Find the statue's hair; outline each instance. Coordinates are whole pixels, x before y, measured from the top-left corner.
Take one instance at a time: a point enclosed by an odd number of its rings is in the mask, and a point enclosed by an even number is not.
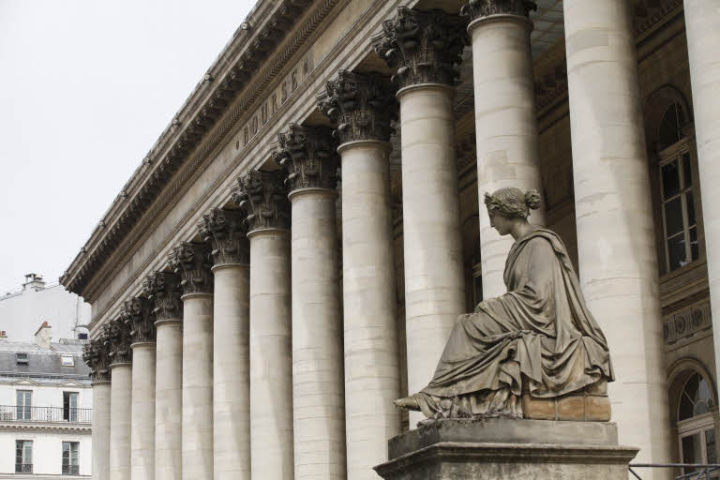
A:
[[[495,212],[507,217],[516,217],[527,218],[530,214],[530,210],[534,210],[539,208],[541,204],[541,196],[537,190],[532,189],[524,193],[520,189],[512,187],[498,189],[493,194],[485,193],[484,198],[484,202],[489,212]]]

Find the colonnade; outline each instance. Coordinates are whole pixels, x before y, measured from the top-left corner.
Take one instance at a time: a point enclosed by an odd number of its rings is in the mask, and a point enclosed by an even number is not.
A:
[[[463,49],[472,44],[480,201],[483,193],[507,186],[541,189],[528,19],[529,2],[469,2],[461,17],[401,8],[373,39],[374,50],[395,70],[399,89],[380,74],[339,71],[319,98],[318,108],[338,128],[288,124],[274,158],[282,170],[248,172],[238,179],[231,209],[214,208],[204,216],[197,232],[204,243],[181,242],[171,253],[167,269],[150,274],[140,295],[127,301],[120,316],[105,326],[103,349],[106,361],[96,363],[94,477],[105,480],[256,479],[376,479],[372,467],[386,460],[387,439],[401,433],[400,415],[391,402],[401,396],[388,166],[392,122],[399,117],[403,183],[403,219],[408,379],[410,394],[422,388],[430,378],[456,317],[465,310],[457,176],[454,145],[453,88]],[[669,440],[656,259],[632,28],[625,0],[564,0],[580,275],[587,302],[608,337],[618,379],[610,394],[622,442],[640,447],[642,462],[669,462]],[[686,19],[703,37],[689,33],[705,211],[720,219],[708,179],[718,178],[718,129],[699,125],[720,125],[716,104],[720,75],[698,44],[720,47],[720,37],[712,28],[712,0],[687,0]],[[493,232],[483,206],[479,205],[484,296],[503,294],[502,269],[510,243]],[[342,181],[342,234],[337,238],[335,183],[338,166]],[[720,259],[708,254],[712,293],[720,296]],[[720,241],[720,231],[712,220],[706,223],[707,251]],[[530,220],[544,225],[542,210]]]

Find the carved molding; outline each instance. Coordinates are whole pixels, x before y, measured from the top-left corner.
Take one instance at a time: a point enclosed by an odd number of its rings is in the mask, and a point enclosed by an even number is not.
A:
[[[129,314],[126,321],[131,328],[130,334],[134,343],[152,342],[156,342],[156,334],[154,309],[151,301],[147,298],[143,296],[136,296],[126,300],[126,310]]]
[[[232,194],[233,201],[247,212],[247,223],[250,232],[260,229],[269,228],[290,229],[289,202],[287,196],[288,192],[283,180],[281,172],[268,172],[253,170],[238,178],[238,185]]]
[[[179,275],[169,272],[156,271],[147,276],[143,284],[143,294],[151,303],[156,322],[171,321],[181,321],[183,314],[183,304],[181,300],[180,279]]]
[[[341,69],[335,78],[327,82],[325,92],[318,96],[319,110],[338,126],[334,132],[341,143],[364,140],[370,140],[389,141],[393,131],[390,123],[398,118],[398,105],[395,95],[396,89],[388,85],[388,81],[379,73],[360,74]]]
[[[132,363],[132,350],[129,346],[133,343],[130,334],[130,328],[125,321],[129,313],[125,309],[124,305],[121,314],[117,317],[103,326],[105,339],[105,345],[109,352],[110,365],[123,364],[127,364]]]
[[[102,334],[99,338],[89,341],[83,348],[83,359],[88,366],[92,370],[91,376],[94,382],[110,381],[109,367],[110,363],[109,350],[105,336]]]
[[[712,329],[710,302],[705,302],[701,304],[689,307],[663,319],[663,331],[664,341],[666,345],[674,344],[678,341],[692,336],[703,331]]]
[[[467,4],[461,8],[461,16],[468,16],[472,20],[498,14],[515,15],[525,17],[529,17],[530,12],[537,10],[537,5],[535,1],[531,0],[469,0]]]
[[[169,254],[170,265],[171,269],[176,273],[180,275],[181,280],[180,284],[181,290],[184,295],[197,293],[212,294],[214,285],[214,277],[211,271],[212,264],[211,259],[211,250],[209,245],[187,242],[182,242]]]
[[[224,210],[220,208],[214,208],[204,215],[202,220],[198,224],[199,232],[204,241],[209,242],[212,246],[212,256],[215,266],[229,264],[249,265],[249,242],[246,235],[247,230],[244,222],[245,212],[241,210],[233,211]]]
[[[414,85],[427,83],[454,86],[460,74],[458,67],[462,61],[462,53],[465,46],[470,45],[467,30],[468,18],[448,14],[438,10],[423,12],[400,6],[395,17],[383,22],[383,31],[372,38],[373,48],[379,56],[385,60],[390,67],[398,71],[392,78],[403,88]]]
[[[287,175],[285,180],[290,192],[300,189],[311,188],[334,189],[336,184],[336,173],[339,166],[339,158],[337,152],[337,140],[333,137],[331,127],[305,127],[295,124],[290,124],[286,132],[278,134],[280,149],[273,154],[274,161],[280,165],[285,170]]]

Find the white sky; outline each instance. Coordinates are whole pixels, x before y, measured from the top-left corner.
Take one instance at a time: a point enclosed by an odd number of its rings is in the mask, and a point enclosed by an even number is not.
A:
[[[0,294],[19,288],[27,272],[41,273],[47,281],[55,281],[67,268],[137,166],[249,12],[256,0],[0,0]]]

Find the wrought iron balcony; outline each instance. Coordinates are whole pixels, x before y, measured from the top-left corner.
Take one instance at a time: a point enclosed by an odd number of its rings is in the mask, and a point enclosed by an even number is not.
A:
[[[32,474],[33,472],[33,464],[16,464],[15,467],[15,473],[27,473]]]
[[[0,405],[0,422],[23,422],[46,423],[59,423],[92,424],[92,409],[78,408],[48,407],[35,407],[4,405]]]

